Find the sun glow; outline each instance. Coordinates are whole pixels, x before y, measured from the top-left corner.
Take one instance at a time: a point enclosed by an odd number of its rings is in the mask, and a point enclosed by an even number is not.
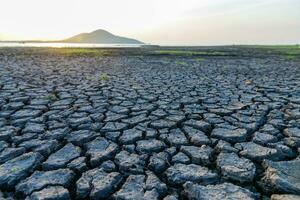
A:
[[[0,0],[0,40],[30,40],[34,39],[45,40],[53,40],[62,39],[83,32],[89,32],[101,28],[116,34],[135,38],[149,43],[170,44],[208,44],[212,43],[221,44],[226,43],[230,44],[235,43],[294,43],[299,42],[300,28],[300,0],[289,0],[285,1],[275,0],[216,0],[212,1],[206,0],[154,0],[150,1],[144,0],[45,0]]]

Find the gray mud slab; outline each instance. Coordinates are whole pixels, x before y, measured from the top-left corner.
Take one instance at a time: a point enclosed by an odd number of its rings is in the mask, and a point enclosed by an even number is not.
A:
[[[224,178],[243,183],[246,182],[252,182],[255,176],[256,170],[256,168],[253,162],[252,162],[248,159],[244,158],[240,158],[234,153],[222,153],[218,155],[217,162],[217,167],[221,170],[222,176],[223,174]]]
[[[285,193],[300,194],[300,161],[298,158],[297,160],[291,161],[283,161],[279,162],[265,161],[264,164],[266,170],[262,179],[263,184],[263,188],[265,188],[271,191],[279,191]]]
[[[217,185],[211,185],[205,186],[194,184],[190,182],[187,182],[184,186],[184,191],[189,199],[200,199],[207,200],[211,199],[218,200],[253,200],[257,199],[257,195],[253,193],[247,189],[234,185],[230,183],[225,183]]]

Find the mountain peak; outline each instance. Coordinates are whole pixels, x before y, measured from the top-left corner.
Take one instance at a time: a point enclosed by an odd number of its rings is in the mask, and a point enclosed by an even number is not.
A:
[[[109,32],[103,29],[98,29],[93,31],[90,33],[102,32],[109,33]]]
[[[98,29],[89,33],[90,34],[105,34],[114,35],[109,32],[103,29]]]
[[[93,43],[112,44],[143,44],[143,43],[137,40],[129,38],[118,36],[114,35],[107,31],[103,29],[98,29],[89,33],[83,33],[79,34],[67,39],[66,39],[61,42],[74,43]]]

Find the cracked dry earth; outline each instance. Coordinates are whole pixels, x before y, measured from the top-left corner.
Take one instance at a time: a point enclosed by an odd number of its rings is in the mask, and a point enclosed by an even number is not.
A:
[[[191,58],[148,55],[131,55],[127,54],[100,56],[63,56],[58,53],[43,53],[36,49],[17,49],[11,48],[0,50],[0,199],[56,199],[110,199],[153,200],[158,199],[169,200],[184,199],[225,200],[244,200],[257,199],[290,200],[299,199],[300,191],[300,74],[299,61],[287,61],[276,56],[262,57],[254,55],[231,57],[209,57],[201,62]]]

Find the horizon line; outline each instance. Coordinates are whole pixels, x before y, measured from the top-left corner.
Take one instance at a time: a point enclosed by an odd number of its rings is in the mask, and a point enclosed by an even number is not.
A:
[[[217,44],[219,43],[211,44],[162,44],[155,44],[150,43],[138,44],[124,44],[104,43],[81,43],[69,42],[65,42],[62,40],[0,40],[0,43],[56,43],[75,44],[80,44],[84,45],[88,44],[103,45],[126,45],[145,46],[152,46],[171,47],[201,47],[220,46],[299,46],[300,49],[300,42],[292,43],[276,43],[278,42],[272,43],[230,43]]]

